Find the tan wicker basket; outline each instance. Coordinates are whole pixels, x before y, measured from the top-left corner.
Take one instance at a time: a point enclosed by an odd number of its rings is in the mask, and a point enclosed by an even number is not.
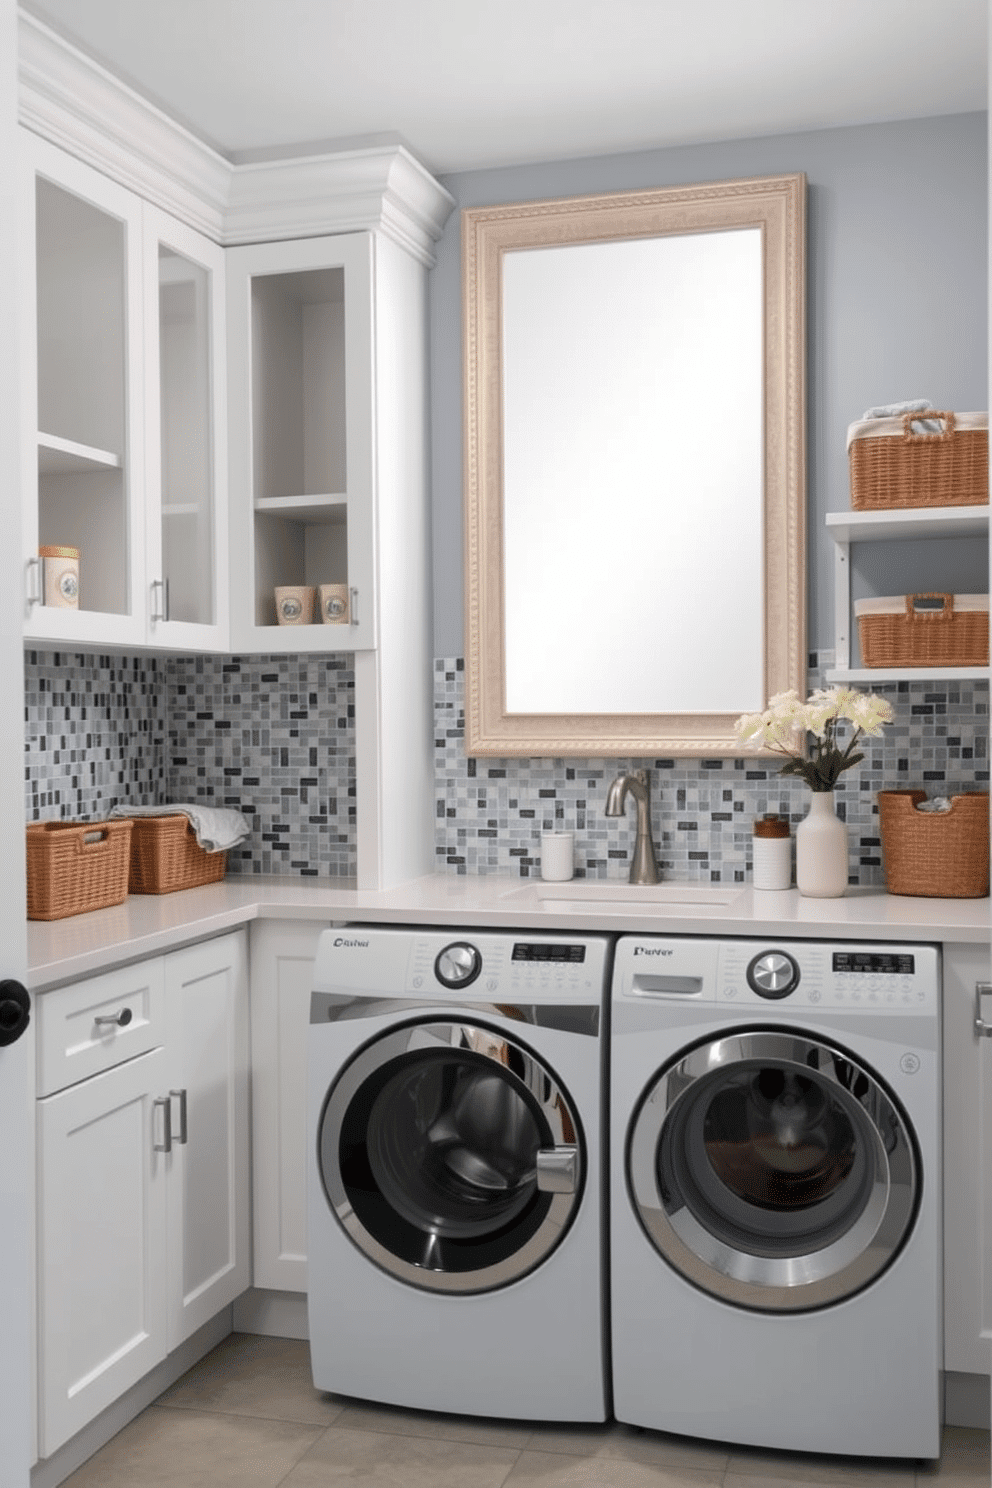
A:
[[[94,822],[52,822],[30,824],[26,830],[27,882],[27,916],[33,920],[55,920],[123,903],[128,893],[129,859],[132,822],[126,820]]]
[[[989,792],[977,792],[952,795],[950,812],[919,812],[915,804],[926,799],[925,790],[896,790],[877,793],[885,882],[890,893],[915,896],[977,898],[989,895]]]
[[[861,420],[848,429],[852,510],[865,511],[906,508],[984,505],[989,501],[988,450],[988,414],[960,414],[935,410],[922,413],[907,413],[898,418]],[[923,419],[940,420],[945,426],[940,433],[913,432],[912,424]]]
[[[174,814],[160,817],[140,817],[131,819],[134,828],[131,840],[129,888],[133,894],[163,894],[216,882],[223,879],[226,869],[227,852],[209,853],[199,846],[193,829],[186,815]]]
[[[989,664],[989,596],[940,594],[934,593],[864,599],[855,602],[854,608],[859,628],[863,664],[867,667],[984,666]]]

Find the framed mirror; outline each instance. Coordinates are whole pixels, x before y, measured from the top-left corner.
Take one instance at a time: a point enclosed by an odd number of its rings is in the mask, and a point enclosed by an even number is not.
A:
[[[723,755],[736,751],[733,722],[788,687],[805,690],[805,177],[786,176],[469,209],[462,213],[465,426],[466,748],[468,755],[594,756]]]

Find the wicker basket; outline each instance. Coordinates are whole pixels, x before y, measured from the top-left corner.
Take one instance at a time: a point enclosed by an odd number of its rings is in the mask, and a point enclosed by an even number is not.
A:
[[[907,508],[982,505],[988,503],[988,414],[956,414],[937,410],[891,418],[862,420],[849,427],[847,443],[850,460],[851,507],[857,512]],[[925,418],[943,421],[944,429],[939,433],[916,433],[911,425]]]
[[[911,594],[858,600],[853,605],[859,628],[863,665],[869,667],[987,666],[989,662],[989,600],[987,595]]]
[[[880,828],[886,885],[890,893],[926,897],[980,898],[989,894],[989,792],[964,793],[952,796],[950,812],[919,812],[915,805],[927,798],[924,790],[879,791],[878,796]]]
[[[132,818],[133,830],[130,853],[130,892],[141,894],[163,894],[216,882],[223,878],[226,870],[226,851],[210,853],[200,847],[188,818],[184,815],[173,814],[168,816]]]
[[[31,824],[26,830],[27,882],[27,916],[33,920],[55,920],[123,903],[128,893],[129,859],[132,824],[130,820],[93,822],[55,822]]]

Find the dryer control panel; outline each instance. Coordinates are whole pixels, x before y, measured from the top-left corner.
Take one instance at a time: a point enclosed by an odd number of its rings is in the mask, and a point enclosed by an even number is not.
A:
[[[939,1005],[939,953],[937,947],[900,944],[739,940],[715,941],[624,936],[616,947],[614,994],[624,997],[748,1005],[756,1009],[762,1005],[776,1016],[791,1009],[840,1008],[851,1011],[933,1013]]]

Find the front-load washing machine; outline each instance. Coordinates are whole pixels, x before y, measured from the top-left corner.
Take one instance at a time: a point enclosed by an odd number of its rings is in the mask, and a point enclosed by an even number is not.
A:
[[[927,946],[631,937],[617,943],[612,995],[611,1138],[612,1359],[615,1414],[621,1421],[701,1437],[801,1451],[916,1457],[939,1456],[941,1331],[938,952]]]
[[[603,1024],[610,940],[604,936],[358,927],[321,933],[316,957],[309,1031],[308,1304],[313,1379],[319,1389],[416,1408],[533,1419],[599,1421],[607,1416],[603,1258]]]

